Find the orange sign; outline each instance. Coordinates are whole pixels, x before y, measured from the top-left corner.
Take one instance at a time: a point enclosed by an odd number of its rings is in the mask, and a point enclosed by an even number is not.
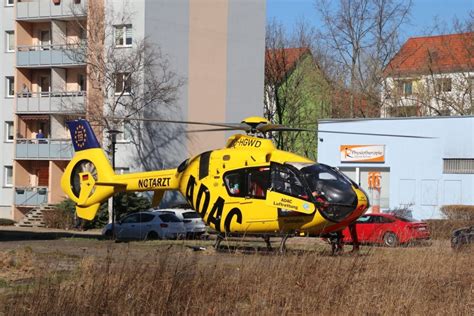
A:
[[[381,173],[379,172],[369,172],[368,175],[368,188],[371,189],[380,189],[381,187]]]
[[[385,161],[385,145],[341,145],[340,148],[341,162],[361,162],[368,163],[377,162],[377,163]]]
[[[374,213],[379,213],[380,211],[380,205],[381,183],[381,172],[373,171],[372,172],[368,172],[368,187],[371,195],[372,207],[371,211]]]

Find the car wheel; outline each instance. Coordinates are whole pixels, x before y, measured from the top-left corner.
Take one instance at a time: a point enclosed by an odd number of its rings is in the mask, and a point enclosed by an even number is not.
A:
[[[108,238],[112,238],[112,230],[109,230],[109,229],[105,231],[104,236]]]
[[[153,231],[150,231],[147,235],[145,239],[146,240],[156,240],[160,239],[160,236],[158,235],[159,234]]]
[[[396,235],[392,232],[388,232],[386,233],[385,234],[383,238],[384,244],[384,245],[390,247],[394,247],[398,245],[398,239]]]

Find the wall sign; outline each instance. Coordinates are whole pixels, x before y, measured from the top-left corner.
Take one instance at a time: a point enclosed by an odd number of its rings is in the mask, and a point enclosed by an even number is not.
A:
[[[381,163],[385,162],[385,145],[341,145],[340,148],[341,162],[348,162],[377,163]]]

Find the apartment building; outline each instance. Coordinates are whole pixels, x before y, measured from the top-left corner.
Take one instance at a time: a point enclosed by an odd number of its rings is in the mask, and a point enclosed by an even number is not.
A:
[[[14,99],[15,69],[14,65],[15,59],[15,9],[13,0],[1,0],[0,6],[1,10],[0,17],[0,31],[1,35],[0,48],[0,78],[1,82],[0,87],[0,122],[1,126],[0,131],[0,149],[1,173],[0,198],[0,218],[10,218],[13,201],[13,174],[14,130]]]
[[[165,0],[0,0],[5,2],[2,11],[1,28],[5,38],[1,45],[2,57],[0,72],[5,83],[2,87],[2,105],[1,120],[3,185],[0,192],[0,217],[18,220],[31,210],[42,205],[60,202],[65,197],[58,185],[64,169],[73,154],[65,121],[79,117],[91,116],[91,104],[97,105],[99,87],[90,80],[91,67],[87,60],[78,58],[76,53],[92,47],[89,30],[102,24],[93,20],[99,17],[111,22],[112,41],[92,48],[107,49],[107,45],[114,45],[124,51],[131,48],[138,39],[144,39],[157,46],[173,71],[183,83],[178,89],[174,106],[163,113],[163,117],[191,121],[240,122],[243,117],[262,114],[265,23],[265,2],[194,0],[169,1]],[[191,137],[181,134],[169,140],[164,138],[163,146],[150,156],[158,161],[152,166],[174,167],[190,155],[221,146],[225,143],[226,134],[222,132],[211,135],[195,134]],[[142,170],[150,167],[137,157],[138,149],[130,140],[127,127],[123,125],[117,140],[115,165],[118,173]],[[107,130],[102,130],[100,137],[106,144],[109,136]],[[108,15],[126,13],[127,19],[115,19]],[[157,136],[166,126],[156,123]],[[127,84],[125,80],[121,84],[125,90]],[[98,10],[103,10],[103,14],[96,14]]]
[[[473,45],[474,39],[474,32],[410,38],[385,68],[384,73],[385,77],[382,94],[382,117],[413,116],[437,116],[470,115],[474,114],[474,49]]]

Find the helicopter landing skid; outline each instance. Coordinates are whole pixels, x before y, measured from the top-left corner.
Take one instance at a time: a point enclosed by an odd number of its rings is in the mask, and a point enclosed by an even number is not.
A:
[[[224,240],[225,236],[221,234],[217,234],[216,240],[214,244],[214,249],[217,250],[219,249],[220,243]]]
[[[282,237],[281,243],[280,241],[279,252],[282,253],[286,253],[287,248],[286,247],[286,242],[291,235],[287,234]],[[216,240],[213,246],[215,250],[218,250],[222,241],[224,240],[226,236],[222,234],[217,234],[216,239]],[[272,251],[273,249],[271,245],[270,239],[270,235],[266,235],[262,237],[264,239],[268,251]]]
[[[291,236],[289,235],[285,235],[282,239],[281,244],[280,242],[279,252],[282,253],[286,253],[287,248],[286,247],[286,243],[287,239]]]
[[[265,240],[266,246],[268,251],[272,251],[273,249],[271,245],[270,238],[270,236],[266,235],[264,237],[263,235],[264,242]]]
[[[329,242],[331,246],[332,255],[337,255],[342,253],[343,251],[343,237],[342,232],[334,232],[336,233],[331,233],[328,239]]]

